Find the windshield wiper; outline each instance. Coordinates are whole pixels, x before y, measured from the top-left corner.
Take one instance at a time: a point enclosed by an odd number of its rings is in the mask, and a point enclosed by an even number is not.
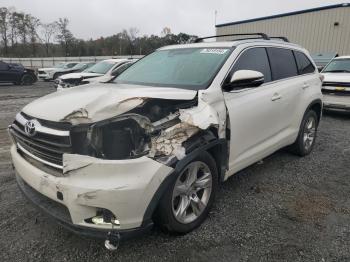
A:
[[[350,71],[348,70],[330,70],[328,71],[324,71],[324,73],[330,73],[328,72],[335,73],[350,73]]]

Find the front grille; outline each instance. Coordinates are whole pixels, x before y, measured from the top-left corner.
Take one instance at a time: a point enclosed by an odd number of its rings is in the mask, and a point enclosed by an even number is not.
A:
[[[34,119],[27,116],[28,115],[21,114],[19,118],[16,117],[16,119],[10,128],[10,132],[17,144],[17,148],[22,154],[26,154],[27,156],[32,158],[37,161],[41,162],[51,167],[62,169],[63,163],[63,153],[72,153],[72,147],[69,135],[65,136],[60,135],[56,135],[54,132],[52,133],[37,132],[34,136],[30,136],[26,134],[24,127],[23,120],[18,120],[23,118],[27,120]],[[45,121],[40,120],[36,119],[42,127],[48,128],[44,125]],[[57,131],[57,129],[48,129],[50,130]],[[61,127],[62,132],[63,127]]]
[[[350,91],[342,90],[338,90],[334,89],[336,90],[326,89],[322,89],[322,93],[328,95],[333,95],[346,96],[350,96]]]
[[[45,71],[39,70],[38,69],[38,74],[45,74]]]

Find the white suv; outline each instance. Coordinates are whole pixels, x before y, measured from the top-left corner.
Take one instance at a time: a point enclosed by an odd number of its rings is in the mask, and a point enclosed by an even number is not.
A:
[[[244,168],[287,146],[300,156],[308,155],[313,149],[322,110],[321,78],[307,51],[300,46],[286,42],[271,40],[261,33],[262,39],[256,39],[221,42],[203,42],[163,47],[135,63],[115,79],[114,83],[90,85],[55,93],[42,97],[23,108],[9,129],[13,142],[11,152],[17,180],[25,195],[71,230],[82,234],[106,237],[108,232],[107,248],[115,247],[120,237],[127,237],[150,228],[154,221],[169,232],[186,233],[200,225],[206,217],[213,202],[219,184]]]

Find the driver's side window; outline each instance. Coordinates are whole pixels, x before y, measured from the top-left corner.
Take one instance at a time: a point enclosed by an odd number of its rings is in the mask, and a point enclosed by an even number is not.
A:
[[[268,58],[267,54],[266,49],[262,47],[257,47],[259,48],[251,48],[243,52],[236,61],[232,69],[225,82],[228,83],[235,72],[241,70],[251,70],[261,72],[264,76],[264,82],[270,82],[271,80],[271,72]]]

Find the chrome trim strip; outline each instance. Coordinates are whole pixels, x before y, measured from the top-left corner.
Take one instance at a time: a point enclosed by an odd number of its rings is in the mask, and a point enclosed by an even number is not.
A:
[[[70,132],[69,131],[65,131],[49,128],[41,125],[39,121],[35,119],[32,120],[35,122],[35,129],[37,132],[49,134],[59,136],[69,137],[70,136]],[[23,117],[19,112],[16,116],[16,121],[17,121],[22,125],[24,126],[28,120]]]
[[[31,153],[25,149],[18,143],[17,142],[17,147],[24,153],[34,159],[42,163],[50,166],[55,168],[62,169],[63,171],[63,166],[62,166],[55,164],[51,163],[36,156]]]

